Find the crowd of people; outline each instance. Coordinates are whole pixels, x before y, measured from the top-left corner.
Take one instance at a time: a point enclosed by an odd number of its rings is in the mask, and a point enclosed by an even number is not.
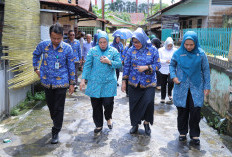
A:
[[[177,126],[179,133],[179,141],[186,141],[188,132],[191,139],[196,145],[200,145],[200,129],[199,124],[201,116],[200,111],[204,101],[204,95],[208,95],[210,91],[210,77],[209,64],[206,56],[204,52],[200,47],[196,33],[192,31],[186,32],[180,47],[177,49],[172,38],[168,37],[162,46],[161,41],[154,36],[148,37],[142,28],[135,29],[128,45],[122,45],[120,35],[115,35],[112,43],[109,43],[109,39],[108,34],[104,31],[98,30],[92,42],[92,35],[79,32],[79,40],[75,39],[75,33],[72,29],[68,33],[68,39],[63,41],[63,29],[60,24],[55,24],[50,27],[50,40],[44,41],[38,44],[33,54],[33,62],[34,70],[41,80],[41,84],[45,87],[46,99],[53,122],[51,143],[54,144],[58,143],[59,139],[58,135],[62,127],[66,92],[67,87],[71,95],[77,87],[78,77],[78,71],[82,71],[80,86],[80,90],[84,90],[87,82],[85,94],[90,97],[93,111],[93,120],[96,127],[93,132],[98,134],[102,130],[105,118],[109,129],[113,129],[112,115],[114,106],[114,97],[117,96],[117,88],[119,80],[120,71],[122,71],[122,80],[121,89],[129,99],[129,112],[131,125],[130,134],[134,134],[138,131],[139,125],[143,122],[146,135],[151,135],[151,130],[150,126],[153,125],[155,89],[161,89],[161,99],[160,103],[169,105],[174,104],[177,108]],[[42,60],[41,66],[39,67],[40,60]],[[166,101],[166,95],[168,95],[168,101]],[[168,92],[165,91],[168,87]]]

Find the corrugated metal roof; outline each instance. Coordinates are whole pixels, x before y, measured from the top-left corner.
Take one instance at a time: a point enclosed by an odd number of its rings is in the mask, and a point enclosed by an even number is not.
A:
[[[95,14],[75,4],[66,3],[57,1],[44,0],[40,0],[41,5],[42,4],[46,4],[50,6],[56,7],[61,9],[70,11],[75,13],[75,15],[78,15],[82,17],[80,18],[95,18],[96,20],[97,16]]]

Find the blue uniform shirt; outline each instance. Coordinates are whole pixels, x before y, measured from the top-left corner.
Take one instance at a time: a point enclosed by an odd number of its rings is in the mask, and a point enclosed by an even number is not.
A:
[[[146,47],[143,52],[137,50],[133,45],[127,52],[126,58],[124,62],[124,66],[123,79],[129,79],[128,83],[133,86],[137,87],[140,82],[140,88],[155,87],[156,85],[156,75],[155,71],[159,69],[160,69],[161,66],[158,52],[156,48],[152,47]],[[140,72],[136,69],[134,69],[138,66],[144,66],[146,65],[150,65],[151,67],[151,69],[143,72]]]
[[[62,41],[61,42],[59,46],[55,49],[53,47],[51,40],[46,40],[48,41],[43,41],[39,43],[33,53],[33,64],[34,68],[39,68],[39,64],[42,56],[42,62],[40,68],[40,73],[41,83],[44,87],[48,88],[52,87],[53,88],[64,88],[69,87],[69,83],[73,84],[75,80],[75,72],[74,59],[72,47]]]
[[[65,42],[69,44],[69,46],[70,44],[73,50],[74,60],[74,62],[78,62],[81,58],[81,51],[80,42],[78,40],[74,39],[74,42],[72,42],[68,39],[66,39]]]

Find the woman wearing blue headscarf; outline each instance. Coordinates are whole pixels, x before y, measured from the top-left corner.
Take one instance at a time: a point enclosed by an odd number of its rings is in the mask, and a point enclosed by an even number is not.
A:
[[[117,81],[116,76],[115,69],[122,67],[120,56],[116,49],[108,45],[109,41],[107,33],[101,30],[98,34],[97,46],[91,48],[87,55],[83,70],[81,83],[80,84],[80,89],[85,88],[85,81],[88,80],[88,84],[87,88],[85,92],[86,95],[90,96],[93,110],[93,119],[96,126],[93,132],[97,133],[101,131],[103,126],[103,106],[105,110],[104,113],[109,129],[112,129],[112,121],[111,123],[114,102],[114,98],[117,94]]]
[[[155,71],[161,67],[159,60],[159,55],[157,49],[151,46],[149,42],[149,39],[145,33],[141,28],[138,28],[133,34],[132,38],[133,42],[133,46],[128,50],[124,64],[123,78],[122,85],[122,91],[125,92],[126,88],[126,80],[128,80],[129,88],[129,98],[130,118],[132,127],[129,133],[133,134],[138,131],[138,125],[141,124],[141,121],[144,120],[144,126],[146,135],[150,135],[151,131],[149,126],[149,122],[152,126],[153,122],[154,108],[154,101],[156,81],[156,75]]]
[[[117,49],[120,55],[121,60],[123,60],[122,54],[123,52],[123,45],[120,41],[120,36],[118,35],[117,34],[114,38],[113,43],[112,43],[109,45]],[[116,69],[117,80],[118,80],[120,72],[120,69]]]
[[[198,40],[197,34],[193,31],[189,31],[185,33],[185,34],[180,48],[174,53],[170,63],[170,75],[173,80],[174,84],[173,97],[173,101],[178,111],[177,126],[180,134],[179,141],[185,141],[188,131],[192,140],[196,145],[200,145],[199,135],[200,137],[200,129],[199,124],[201,116],[200,114],[201,108],[204,102],[204,94],[208,95],[210,91],[210,74],[209,65],[206,54],[204,52],[200,47]],[[188,127],[189,125],[190,132]]]

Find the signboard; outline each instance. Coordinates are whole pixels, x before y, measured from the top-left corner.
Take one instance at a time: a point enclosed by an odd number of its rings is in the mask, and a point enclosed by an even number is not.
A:
[[[178,34],[179,32],[180,27],[179,20],[179,16],[177,15],[163,15],[161,19],[162,23],[162,29],[172,29],[172,31],[173,29],[172,34]]]

